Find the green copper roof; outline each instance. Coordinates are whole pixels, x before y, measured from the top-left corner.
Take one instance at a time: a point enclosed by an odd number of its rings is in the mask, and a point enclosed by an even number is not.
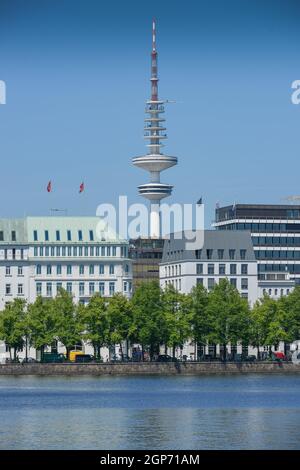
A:
[[[34,243],[76,243],[119,242],[128,242],[119,238],[115,232],[107,227],[105,223],[101,218],[97,217],[47,216],[49,217],[27,217],[23,219],[0,219],[0,231],[3,232],[3,241],[0,234],[0,244],[11,243],[29,244]],[[12,240],[15,232],[16,240]]]

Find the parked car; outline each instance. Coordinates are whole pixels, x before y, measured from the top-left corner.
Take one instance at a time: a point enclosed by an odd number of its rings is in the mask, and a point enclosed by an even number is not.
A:
[[[80,354],[75,356],[75,363],[89,363],[94,361],[94,356],[87,354]]]
[[[163,354],[162,355],[158,355],[158,356],[156,360],[158,362],[178,362],[178,359],[169,355]]]
[[[42,357],[42,358],[41,362],[46,363],[61,363],[65,361],[66,359],[64,355],[60,353],[55,353],[45,352]]]
[[[23,358],[22,363],[35,363],[39,362],[34,358],[30,357],[25,358],[27,357]]]
[[[278,351],[277,352],[273,352],[272,355],[272,360],[279,362],[286,361],[288,360],[287,356],[282,352]]]

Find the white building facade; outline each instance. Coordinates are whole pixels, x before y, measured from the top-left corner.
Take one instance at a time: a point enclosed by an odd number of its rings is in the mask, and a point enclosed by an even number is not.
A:
[[[257,271],[257,264],[252,245],[250,234],[246,232],[224,232],[212,230],[205,230],[202,237],[198,238],[204,242],[195,243],[194,249],[187,249],[187,244],[191,244],[189,240],[183,237],[175,238],[173,233],[165,243],[162,261],[160,268],[160,284],[162,288],[166,287],[168,284],[172,284],[177,290],[183,293],[189,293],[193,287],[200,283],[208,290],[211,290],[220,279],[227,278],[231,284],[238,289],[242,297],[247,298],[251,305],[257,300],[258,296]]]
[[[0,311],[4,309],[6,304],[16,298],[24,299],[28,303],[33,303],[38,296],[45,298],[55,297],[60,288],[67,290],[73,297],[75,302],[86,304],[96,292],[105,297],[109,297],[118,292],[130,298],[132,290],[132,272],[131,261],[128,257],[128,242],[121,239],[109,230],[105,230],[104,225],[99,217],[29,217],[22,219],[0,219]],[[0,350],[3,354],[3,343]],[[86,349],[91,352],[90,348]]]

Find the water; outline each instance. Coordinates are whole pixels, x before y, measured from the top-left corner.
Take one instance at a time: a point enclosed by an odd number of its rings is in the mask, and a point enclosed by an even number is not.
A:
[[[300,449],[300,375],[247,375],[242,376],[192,377],[0,377],[0,449],[284,449]]]

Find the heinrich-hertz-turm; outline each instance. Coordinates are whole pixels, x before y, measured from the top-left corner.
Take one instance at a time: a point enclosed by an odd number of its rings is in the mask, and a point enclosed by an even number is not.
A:
[[[133,158],[132,162],[136,166],[142,168],[150,173],[150,182],[138,186],[139,194],[150,200],[150,238],[161,238],[160,203],[162,199],[171,195],[173,186],[169,184],[162,183],[160,179],[160,173],[165,170],[177,164],[177,157],[170,156],[166,155],[162,152],[163,142],[167,137],[163,114],[164,114],[164,105],[167,101],[159,99],[158,94],[158,68],[157,61],[158,55],[156,45],[156,23],[153,19],[152,30],[151,72],[151,98],[146,101],[146,114],[144,132],[144,137],[147,142],[148,152],[146,155]]]

